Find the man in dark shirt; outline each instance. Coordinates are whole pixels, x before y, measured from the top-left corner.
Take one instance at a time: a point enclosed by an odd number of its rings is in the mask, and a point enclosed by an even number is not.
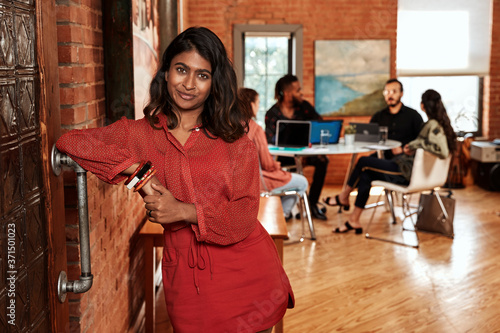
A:
[[[360,222],[360,217],[363,211],[369,195],[372,180],[377,179],[391,180],[398,181],[394,178],[390,178],[390,175],[402,175],[396,164],[386,161],[386,160],[403,153],[403,147],[411,141],[417,138],[423,124],[423,119],[417,111],[403,105],[401,101],[403,94],[403,85],[396,79],[391,79],[386,82],[383,93],[387,107],[373,115],[370,122],[377,123],[381,126],[388,126],[388,139],[400,141],[402,145],[389,151],[384,151],[385,155],[385,159],[379,159],[376,153],[368,157],[364,157],[360,158],[353,169],[356,170],[355,175],[351,175],[347,183],[343,190],[339,195],[335,196],[335,203],[332,202],[331,197],[327,197],[325,201],[329,205],[349,207],[349,196],[354,187],[358,187],[358,194],[356,200],[355,207],[344,227],[336,228],[334,233],[344,233],[354,229],[357,234],[362,234],[362,228]],[[386,178],[381,177],[384,173]]]
[[[391,79],[386,82],[383,93],[387,106],[386,108],[374,114],[370,121],[372,123],[377,123],[381,126],[388,126],[388,138],[392,140],[400,141],[402,145],[399,147],[384,152],[386,159],[390,159],[395,155],[402,153],[402,148],[409,142],[417,138],[423,124],[423,120],[420,114],[415,110],[406,106],[401,102],[401,98],[403,95],[403,87],[400,81],[396,79]]]
[[[318,120],[322,119],[313,106],[308,102],[304,100],[299,80],[296,76],[288,74],[278,80],[275,89],[275,98],[278,102],[270,108],[266,114],[265,119],[266,128],[265,130],[268,143],[275,144],[276,126],[277,120]],[[315,218],[323,220],[327,219],[323,211],[317,207],[317,205],[324,183],[329,160],[326,156],[322,155],[311,156],[304,159],[304,165],[311,165],[315,167],[313,178],[309,191],[309,201],[311,213]],[[290,161],[281,157],[278,159],[283,165],[292,164]]]

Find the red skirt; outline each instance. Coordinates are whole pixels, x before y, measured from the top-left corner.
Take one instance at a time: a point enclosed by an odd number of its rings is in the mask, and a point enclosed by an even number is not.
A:
[[[192,230],[188,227],[175,231],[166,229],[164,233],[165,243],[162,262],[163,282],[168,313],[175,332],[256,332],[270,328],[280,321],[288,308],[294,307],[294,296],[287,276],[283,268],[273,241],[261,224],[257,223],[256,228],[247,238],[240,242],[229,246],[222,246],[198,242]]]

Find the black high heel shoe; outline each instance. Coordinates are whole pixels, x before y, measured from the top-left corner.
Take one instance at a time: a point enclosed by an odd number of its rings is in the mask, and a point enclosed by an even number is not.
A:
[[[340,202],[339,195],[336,195],[335,198],[335,204],[331,203],[330,204],[331,198],[332,197],[329,197],[323,198],[323,202],[327,205],[332,206],[340,206],[339,208],[339,212],[341,212],[342,208],[346,211],[348,211],[350,208],[350,204],[345,205]]]
[[[338,227],[332,232],[337,233],[346,233],[350,231],[350,230],[354,230],[355,232],[355,234],[362,234],[362,227],[356,228],[352,227],[348,221],[346,221],[345,224],[346,229],[342,230],[341,231]]]

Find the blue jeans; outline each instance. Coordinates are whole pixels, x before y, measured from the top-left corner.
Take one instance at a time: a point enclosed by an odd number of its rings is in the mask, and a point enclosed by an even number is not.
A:
[[[291,173],[292,177],[288,183],[281,187],[276,188],[270,191],[274,193],[279,192],[286,190],[297,190],[299,193],[304,194],[308,187],[308,182],[306,178],[302,175],[295,173]],[[298,197],[294,195],[289,195],[281,197],[282,205],[285,216],[287,216],[291,213],[292,209],[297,202]]]

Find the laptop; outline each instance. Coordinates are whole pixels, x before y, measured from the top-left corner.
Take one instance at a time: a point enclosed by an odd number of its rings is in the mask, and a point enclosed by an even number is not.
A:
[[[276,126],[276,138],[275,145],[279,147],[283,147],[298,148],[307,147],[310,141],[311,125],[311,121],[285,120],[278,120]]]
[[[349,124],[357,126],[356,127],[355,141],[368,142],[379,142],[379,125],[376,123],[352,123],[352,122]]]
[[[339,141],[341,131],[343,123],[343,120],[312,120],[311,123],[311,135],[310,140],[311,144],[320,144],[320,138],[321,130],[325,129],[330,131],[330,135],[328,144],[337,144]]]

